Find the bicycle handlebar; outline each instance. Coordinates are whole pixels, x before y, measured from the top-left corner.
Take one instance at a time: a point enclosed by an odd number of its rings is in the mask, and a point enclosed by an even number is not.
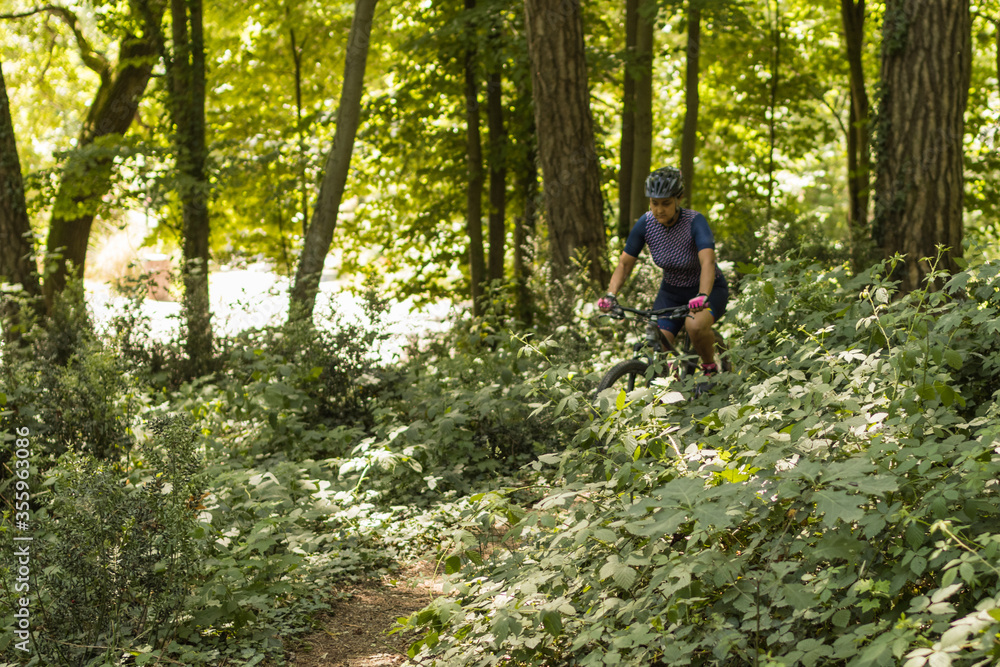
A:
[[[690,316],[690,308],[686,305],[682,305],[670,308],[665,308],[648,310],[634,309],[629,307],[616,304],[609,312],[603,315],[619,320],[626,319],[627,314],[631,314],[637,319],[650,319],[654,317],[665,316],[670,319],[683,319]]]

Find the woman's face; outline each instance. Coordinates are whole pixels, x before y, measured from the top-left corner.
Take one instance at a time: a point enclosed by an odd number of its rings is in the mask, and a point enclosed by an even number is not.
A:
[[[661,224],[667,225],[673,222],[677,211],[677,197],[671,197],[669,198],[650,198],[650,210],[656,220]]]

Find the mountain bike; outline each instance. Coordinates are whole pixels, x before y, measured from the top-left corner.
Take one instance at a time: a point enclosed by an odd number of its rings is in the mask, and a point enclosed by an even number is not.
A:
[[[654,378],[671,377],[680,380],[694,375],[700,367],[701,361],[684,327],[677,335],[673,344],[669,342],[658,327],[657,320],[664,316],[671,319],[681,320],[691,316],[688,305],[652,310],[643,310],[617,305],[606,314],[613,319],[631,319],[645,322],[645,339],[638,342],[633,346],[635,357],[620,362],[607,371],[598,385],[597,394],[607,389],[614,387],[630,392],[637,387],[650,386]],[[724,339],[719,332],[713,329],[716,343],[716,360],[720,370],[730,372],[731,368]],[[701,383],[695,386],[695,393],[700,394],[710,388],[710,383]]]

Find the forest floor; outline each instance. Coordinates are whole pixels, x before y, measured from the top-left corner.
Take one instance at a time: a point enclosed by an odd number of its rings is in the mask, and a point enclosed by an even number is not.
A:
[[[331,604],[331,610],[318,619],[321,629],[297,641],[290,652],[288,664],[297,667],[394,667],[405,663],[407,649],[418,636],[416,632],[403,632],[391,635],[385,634],[395,625],[397,620],[425,607],[433,598],[442,594],[442,580],[440,572],[434,572],[434,563],[425,561],[406,567],[395,576],[346,584],[333,593],[338,599]]]

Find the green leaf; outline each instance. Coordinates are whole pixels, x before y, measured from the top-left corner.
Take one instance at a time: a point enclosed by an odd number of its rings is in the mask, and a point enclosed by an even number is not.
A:
[[[816,557],[825,560],[833,560],[837,559],[852,560],[864,549],[864,543],[858,540],[831,532],[825,535],[818,543],[816,547],[811,553]]]
[[[626,392],[623,390],[621,390],[618,395],[616,399],[615,405],[617,410],[620,411],[624,408],[627,398]]]
[[[859,496],[852,496],[842,491],[825,489],[815,492],[814,497],[818,511],[823,514],[823,522],[829,526],[835,526],[838,519],[848,523],[860,520],[864,516],[864,512],[858,505],[866,499]]]
[[[459,572],[461,569],[461,558],[457,555],[453,555],[446,559],[445,564],[445,573],[450,575]]]
[[[802,584],[795,583],[791,584],[785,584],[781,586],[786,600],[790,605],[797,610],[805,610],[811,608],[816,602],[815,596]]]
[[[637,577],[637,573],[632,567],[622,564],[615,569],[612,577],[617,585],[626,590],[630,589]]]
[[[918,576],[922,575],[926,571],[928,563],[926,558],[919,556],[916,556],[910,561],[909,566],[911,571]]]
[[[544,628],[547,633],[554,637],[557,637],[561,635],[563,631],[561,616],[558,611],[550,610],[545,610],[541,612],[541,621]]]

